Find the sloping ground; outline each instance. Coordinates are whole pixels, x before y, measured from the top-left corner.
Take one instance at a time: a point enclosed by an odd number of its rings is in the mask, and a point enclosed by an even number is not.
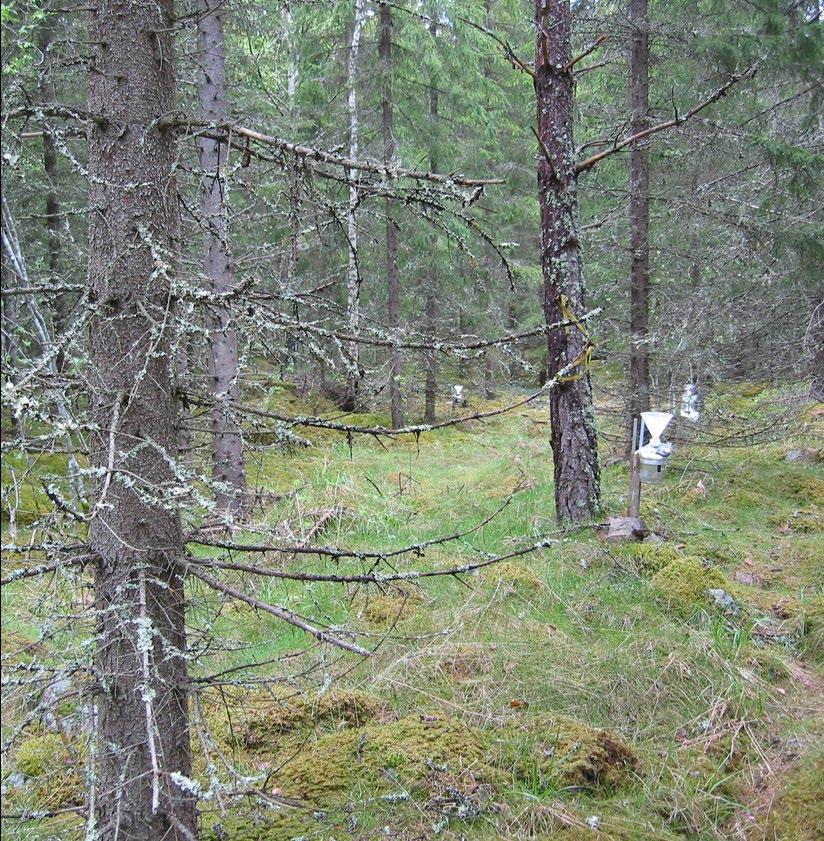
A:
[[[785,461],[787,451],[819,447],[824,436],[823,408],[753,384],[721,392],[707,402],[708,423],[699,430],[684,428],[664,484],[644,489],[643,517],[662,542],[607,545],[594,528],[557,534],[548,549],[461,577],[429,578],[375,588],[278,582],[256,592],[318,621],[355,629],[375,653],[366,663],[311,648],[303,637],[246,608],[224,606],[215,620],[216,600],[194,587],[192,626],[204,631],[197,677],[223,672],[221,685],[205,689],[193,708],[197,742],[209,753],[197,769],[205,791],[212,780],[266,795],[233,798],[213,786],[201,805],[205,838],[247,841],[413,839],[765,839],[821,838],[824,657],[824,465],[809,458]],[[396,562],[398,569],[443,569],[514,549],[554,531],[545,408],[529,407],[504,418],[402,442],[342,441],[325,432],[306,435],[317,445],[284,453],[260,444],[252,470],[271,493],[260,498],[255,516],[284,540],[301,539],[322,519],[315,543],[368,549],[396,547],[470,527],[515,494],[503,511],[478,533]],[[33,726],[3,773],[23,772],[23,785],[7,786],[4,811],[63,808],[77,801],[79,779],[71,761],[83,750]],[[42,610],[42,593],[33,584],[14,587],[15,618],[3,622],[18,649],[32,634],[26,611]],[[605,507],[616,514],[623,508],[627,470],[620,461],[604,468]],[[74,837],[76,822],[62,824],[4,822],[4,830],[22,837]],[[276,565],[313,572],[362,568],[301,558],[279,558]],[[604,402],[602,462],[609,464],[620,443]],[[268,660],[261,672],[281,679],[273,686],[243,684],[253,673],[239,667]]]

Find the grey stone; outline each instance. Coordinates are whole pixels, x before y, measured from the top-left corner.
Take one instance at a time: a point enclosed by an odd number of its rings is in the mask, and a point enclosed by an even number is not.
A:
[[[605,539],[609,542],[613,543],[617,543],[629,540],[642,540],[649,532],[642,520],[637,517],[623,517],[614,517],[609,519],[609,529]]]

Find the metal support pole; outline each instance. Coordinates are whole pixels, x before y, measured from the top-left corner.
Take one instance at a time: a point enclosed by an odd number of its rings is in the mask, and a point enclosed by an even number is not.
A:
[[[640,463],[635,444],[638,439],[638,435],[642,433],[643,423],[639,426],[639,418],[633,418],[633,433],[632,435],[633,447],[630,457],[630,467],[629,482],[628,505],[627,516],[636,518],[640,517],[640,498],[641,492],[640,469]]]

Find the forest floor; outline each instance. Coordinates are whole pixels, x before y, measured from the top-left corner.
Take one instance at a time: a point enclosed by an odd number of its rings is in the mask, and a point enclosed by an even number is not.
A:
[[[546,406],[533,403],[506,416],[401,440],[346,439],[325,430],[306,434],[313,445],[280,452],[259,430],[249,480],[263,487],[251,525],[233,539],[299,542],[383,551],[471,528],[504,506],[484,528],[392,564],[401,571],[448,569],[552,537],[549,547],[468,575],[413,579],[381,589],[269,579],[253,592],[329,626],[355,628],[374,655],[365,660],[312,644],[302,633],[244,605],[224,605],[202,587],[192,587],[191,635],[196,680],[221,672],[221,684],[205,689],[193,709],[198,775],[266,792],[234,800],[214,786],[201,801],[204,838],[248,841],[414,839],[604,839],[720,839],[810,841],[824,837],[824,472],[821,461],[785,460],[791,449],[809,458],[824,439],[824,406],[803,401],[801,391],[742,384],[719,388],[708,398],[700,430],[676,428],[678,443],[663,484],[644,487],[641,516],[661,541],[607,544],[599,527],[560,532],[554,522]],[[59,738],[34,721],[4,767],[4,813],[70,807],[81,783],[69,764],[73,737]],[[83,584],[64,593],[54,584],[24,582],[3,589],[3,657],[24,660],[36,645],[41,659],[81,643],[37,637],[35,618],[89,597]],[[624,513],[627,476],[612,400],[599,395],[605,512]],[[80,821],[63,814],[57,820],[3,822],[4,838],[82,838]],[[295,571],[360,572],[368,562],[324,561],[301,555],[256,561]],[[270,407],[307,414],[317,410],[285,386],[260,397]],[[6,734],[24,713],[11,705],[3,713]],[[347,416],[347,423],[386,422],[373,416]],[[243,669],[252,661],[268,661],[255,672]],[[275,684],[254,683],[262,674],[278,679]],[[199,556],[216,550],[192,545]]]

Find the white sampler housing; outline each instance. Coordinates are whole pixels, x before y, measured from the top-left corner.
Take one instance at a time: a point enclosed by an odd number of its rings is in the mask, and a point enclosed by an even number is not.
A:
[[[642,423],[650,432],[651,440],[636,451],[639,458],[641,482],[649,484],[661,482],[665,476],[667,460],[672,451],[672,443],[661,441],[661,436],[672,419],[673,415],[663,412],[641,412]],[[643,430],[639,440],[643,440]]]

